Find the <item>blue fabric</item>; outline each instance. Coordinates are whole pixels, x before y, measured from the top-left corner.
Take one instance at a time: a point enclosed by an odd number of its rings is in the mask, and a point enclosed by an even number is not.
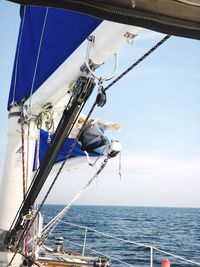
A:
[[[40,165],[44,158],[47,150],[48,148],[48,135],[47,131],[41,129],[40,132],[40,144],[39,157]],[[68,154],[69,151],[74,141],[75,140],[71,138],[67,138],[56,160],[56,163],[64,160]],[[77,142],[74,148],[71,153],[69,158],[73,158],[79,156],[87,156],[81,148],[81,145],[78,143]],[[92,153],[90,153],[89,156],[99,156],[100,154],[96,152]],[[51,138],[53,138],[53,135],[51,135]]]
[[[101,22],[101,20],[78,13],[59,9],[49,8],[48,11],[40,54],[33,91],[36,91],[39,87],[77,48]],[[31,90],[34,73],[41,36],[46,12],[47,9],[42,7],[34,7],[26,6],[26,12],[22,6],[20,11],[21,17],[21,24],[16,53],[15,60],[8,104],[8,110],[13,100],[18,103],[29,97]],[[15,75],[17,69],[16,88],[15,85]],[[19,48],[19,59],[16,55]],[[24,18],[24,26],[22,26],[23,16]]]

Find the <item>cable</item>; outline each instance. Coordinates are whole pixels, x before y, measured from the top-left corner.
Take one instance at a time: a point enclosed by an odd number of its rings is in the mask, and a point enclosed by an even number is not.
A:
[[[23,189],[23,199],[25,199],[26,189],[26,183],[25,168],[25,155],[24,140],[24,131],[23,124],[21,124],[21,135],[22,151],[22,173]]]
[[[29,224],[27,228],[23,229],[23,230],[20,237],[16,247],[16,251],[10,261],[8,265],[8,267],[10,266],[16,255],[18,251],[17,251],[20,246],[23,239],[26,235],[32,226],[47,198],[50,192],[58,178],[67,160],[70,156],[77,142],[83,131],[88,120],[96,106],[96,99],[86,118],[76,138],[71,146],[67,155],[65,159],[59,169],[53,181],[50,186],[41,203],[38,209],[33,218]],[[89,78],[88,83],[89,85],[90,80]],[[74,122],[75,123],[77,118],[76,118]],[[85,105],[84,103],[83,107]],[[78,117],[79,113],[77,116]]]
[[[96,172],[86,183],[81,189],[70,202],[63,210],[46,225],[42,230],[43,235],[47,238],[49,234],[51,234],[53,230],[54,230],[57,225],[62,219],[73,204],[80,196],[90,185],[97,177],[103,170],[107,164],[110,158],[109,153],[105,159],[104,159],[99,168]],[[41,237],[42,241],[44,241],[43,236]]]
[[[172,36],[169,35],[167,35],[162,39],[154,46],[149,50],[141,57],[129,67],[120,75],[115,79],[108,85],[104,88],[104,91],[106,91],[122,78],[135,67],[140,63],[153,52],[167,40]]]
[[[36,61],[33,75],[33,79],[32,82],[30,95],[29,100],[29,107],[31,110],[31,101],[34,88],[36,76],[38,65],[41,49],[44,35],[46,24],[49,8],[47,7],[45,12],[43,25],[41,34],[40,39],[39,47],[38,48]]]

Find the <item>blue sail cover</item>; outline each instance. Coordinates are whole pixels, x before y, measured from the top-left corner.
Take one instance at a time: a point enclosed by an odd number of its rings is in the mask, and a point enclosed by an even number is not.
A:
[[[19,103],[30,96],[31,92],[36,91],[59,66],[67,59],[101,22],[101,20],[78,13],[65,10],[50,8],[22,6],[20,11],[21,17],[21,22],[15,59],[8,104],[8,110],[12,103]]]
[[[40,132],[40,142],[39,157],[40,165],[43,160],[47,151],[49,145],[48,144],[48,132],[44,130],[41,129]],[[70,138],[67,138],[56,160],[56,163],[63,161],[66,157],[71,147],[74,142],[74,139]],[[86,156],[85,152],[82,149],[80,144],[78,143],[77,142],[71,153],[69,157],[69,158],[73,158],[79,156]],[[89,153],[90,156],[99,156],[100,154],[101,153],[94,152],[93,153]],[[51,138],[53,138],[53,135],[51,135]]]

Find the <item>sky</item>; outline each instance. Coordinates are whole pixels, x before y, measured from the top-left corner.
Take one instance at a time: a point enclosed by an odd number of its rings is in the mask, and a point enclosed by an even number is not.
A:
[[[94,111],[94,117],[121,122],[123,126],[119,133],[108,133],[112,138],[119,139],[123,146],[122,155],[122,175],[121,180],[118,173],[119,158],[113,159],[97,180],[80,198],[75,204],[151,206],[200,207],[200,196],[199,192],[200,184],[200,107],[199,103],[200,97],[200,51],[200,41],[177,37],[172,37],[131,72],[107,92],[107,105]],[[0,51],[0,109],[1,117],[0,140],[0,171],[2,174],[6,146],[7,114],[6,108],[19,25],[19,5],[0,0],[0,30],[1,34]],[[51,195],[48,199],[47,203],[68,203],[90,177],[95,170],[83,165],[79,170],[74,170],[63,174],[57,183]],[[141,34],[136,38],[132,45],[128,45],[119,52],[119,74],[135,61],[165,35],[147,30],[143,30]],[[103,71],[109,73],[113,61],[106,63]],[[86,113],[92,101],[90,101],[85,111]]]

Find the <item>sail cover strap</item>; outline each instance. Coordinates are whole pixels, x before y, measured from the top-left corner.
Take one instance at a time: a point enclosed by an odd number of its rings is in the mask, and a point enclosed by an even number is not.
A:
[[[8,103],[8,110],[13,103],[19,103],[30,96],[31,92],[35,92],[48,78],[78,47],[98,26],[101,22],[101,20],[81,14],[65,10],[50,8],[48,8],[48,16],[47,13],[47,8],[41,7],[34,7],[26,6],[26,12],[24,12],[25,7],[21,6],[20,14],[21,16],[21,23],[14,66]],[[45,20],[45,30],[43,33],[44,25]],[[42,45],[41,42],[41,34],[42,36]],[[37,70],[35,67],[37,63]]]

